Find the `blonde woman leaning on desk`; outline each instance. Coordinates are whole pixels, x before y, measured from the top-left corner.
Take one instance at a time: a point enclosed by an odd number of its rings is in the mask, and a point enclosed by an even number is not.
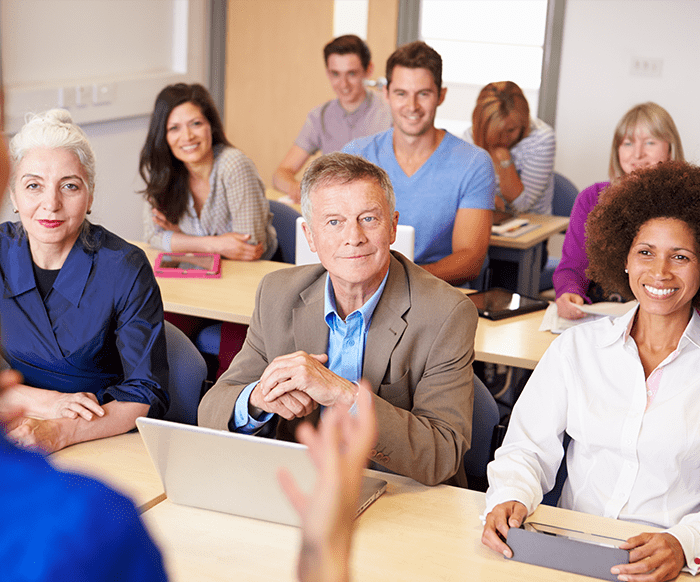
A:
[[[605,295],[597,284],[590,280],[586,272],[588,261],[584,247],[585,241],[585,225],[587,217],[596,204],[601,193],[612,183],[619,181],[634,170],[670,160],[684,161],[682,143],[674,122],[669,113],[656,103],[648,102],[634,107],[625,114],[616,127],[611,149],[609,171],[610,182],[596,183],[582,191],[578,196],[573,207],[562,250],[562,256],[553,276],[558,314],[567,319],[579,319],[587,315],[576,306],[609,299],[611,295]]]
[[[221,119],[209,93],[202,85],[178,83],[164,88],[157,97],[146,141],[140,156],[140,173],[146,183],[144,218],[145,241],[168,252],[206,252],[219,254],[228,259],[243,260],[271,259],[277,248],[277,240],[263,184],[253,163],[242,152],[231,145],[225,136]]]
[[[695,574],[700,567],[700,431],[697,420],[700,416],[700,318],[696,310],[700,303],[700,168],[680,162],[670,162],[636,172],[607,190],[589,218],[587,246],[590,274],[606,289],[619,289],[624,296],[637,298],[639,306],[617,319],[606,318],[571,328],[558,337],[544,355],[514,407],[504,443],[488,467],[487,515],[482,540],[487,546],[509,557],[513,554],[506,544],[510,527],[518,527],[552,488],[565,453],[562,444],[565,433],[571,437],[565,458],[568,473],[558,505],[562,508],[667,528],[663,533],[643,533],[627,540],[621,547],[629,551],[629,562],[610,569],[622,582],[658,582],[675,578],[685,565]]]
[[[498,210],[511,210],[517,213],[551,214],[554,188],[553,173],[556,141],[553,129],[541,120],[530,118],[529,105],[520,87],[511,81],[488,83],[480,92],[472,117],[472,127],[465,132],[464,139],[486,150],[491,157],[498,182],[496,204]]]
[[[27,414],[8,428],[10,440],[51,452],[72,444],[122,433],[134,428],[137,416],[160,416],[167,408],[168,371],[161,296],[150,265],[142,251],[86,219],[92,205],[95,180],[95,157],[87,138],[65,110],[53,110],[32,117],[9,143],[12,171],[10,181],[12,202],[21,222],[0,224],[0,312],[2,316],[2,348],[9,365],[24,375],[24,383],[7,390],[0,412],[18,407]]]

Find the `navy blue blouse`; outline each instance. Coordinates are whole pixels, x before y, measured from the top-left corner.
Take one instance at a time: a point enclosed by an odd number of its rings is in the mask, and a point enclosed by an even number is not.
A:
[[[34,276],[28,240],[21,230],[20,223],[0,223],[0,274],[2,289],[0,312],[2,319],[2,348],[9,365],[23,374],[25,384],[39,388],[68,392],[93,392],[101,405],[111,400],[146,403],[151,406],[149,416],[162,416],[168,405],[167,393],[168,371],[161,295],[151,267],[143,252],[100,226],[89,225],[86,247],[81,236],[76,241],[45,300],[41,298]]]

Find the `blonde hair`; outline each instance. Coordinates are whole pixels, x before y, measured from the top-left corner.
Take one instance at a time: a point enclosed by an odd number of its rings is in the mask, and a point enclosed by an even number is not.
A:
[[[611,182],[615,181],[625,174],[621,167],[619,160],[619,148],[625,138],[632,135],[638,127],[643,127],[655,138],[670,143],[670,160],[685,161],[681,139],[675,124],[669,113],[661,106],[653,102],[646,102],[632,107],[622,118],[616,127],[612,143],[608,174]]]
[[[495,130],[499,131],[514,110],[521,121],[521,133],[517,141],[521,140],[525,135],[529,127],[530,119],[529,105],[520,87],[511,81],[489,83],[480,92],[472,116],[472,133],[475,145],[487,149],[487,136]]]
[[[45,112],[29,116],[25,124],[10,142],[9,150],[12,169],[10,179],[10,187],[14,192],[15,173],[21,161],[28,152],[36,148],[59,149],[65,149],[76,154],[86,174],[88,191],[91,197],[94,193],[95,181],[95,156],[88,139],[83,130],[73,122],[70,113],[63,109],[53,109]]]

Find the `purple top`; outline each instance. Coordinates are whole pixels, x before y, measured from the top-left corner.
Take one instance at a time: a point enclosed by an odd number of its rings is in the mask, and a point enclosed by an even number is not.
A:
[[[585,273],[588,266],[588,261],[585,250],[585,225],[588,215],[597,203],[601,192],[609,186],[610,182],[601,182],[592,185],[580,192],[575,201],[570,217],[570,221],[563,244],[561,260],[553,275],[553,281],[557,299],[564,293],[574,293],[582,297],[584,301],[590,304],[592,300],[586,295],[590,282]]]

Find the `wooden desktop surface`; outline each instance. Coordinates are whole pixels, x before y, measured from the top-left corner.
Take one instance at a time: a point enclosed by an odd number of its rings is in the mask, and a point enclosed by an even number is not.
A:
[[[89,441],[70,446],[50,455],[49,461],[59,469],[75,472],[97,478],[131,498],[141,513],[166,498],[164,489],[138,432],[134,432],[98,440]]]
[[[158,278],[165,309],[169,312],[210,318],[217,320],[248,324],[252,316],[258,284],[264,275],[275,270],[290,267],[284,263],[265,261],[248,262],[222,260],[222,277],[218,279],[180,279]],[[475,342],[476,360],[533,369],[556,335],[538,331],[544,311],[539,311],[495,322],[479,317]],[[152,265],[159,251],[144,243],[134,243],[145,251]]]
[[[517,316],[495,321],[480,317],[478,322],[475,340],[475,360],[480,361],[508,365],[528,369],[534,369],[544,353],[557,336],[549,331],[538,331],[544,314],[543,310]]]
[[[539,243],[548,239],[554,234],[564,231],[568,226],[570,218],[551,215],[525,214],[521,214],[517,217],[527,219],[533,224],[538,224],[539,227],[516,237],[509,237],[496,235],[492,234],[490,240],[490,246],[515,249],[527,249],[532,247]]]
[[[165,311],[169,312],[208,318],[216,320],[245,324],[249,324],[254,308],[256,291],[259,283],[267,273],[293,266],[285,263],[266,261],[236,261],[223,259],[221,263],[222,278],[216,279],[157,278],[163,300]],[[152,266],[160,250],[152,248],[147,243],[136,242],[132,243],[144,250]]]
[[[564,582],[592,580],[586,577],[507,560],[481,544],[482,523],[479,517],[485,506],[483,493],[446,486],[427,487],[405,477],[379,474],[389,482],[388,490],[358,518],[353,547],[351,578],[356,581],[415,580],[438,580]],[[142,517],[163,553],[170,580],[174,582],[197,580],[296,581],[295,567],[300,540],[299,530],[293,527],[253,520],[195,508],[179,506],[167,500],[147,511]],[[586,529],[623,539],[653,528],[542,506],[532,515],[533,520],[576,529]],[[690,579],[690,575],[682,575],[680,579]]]

